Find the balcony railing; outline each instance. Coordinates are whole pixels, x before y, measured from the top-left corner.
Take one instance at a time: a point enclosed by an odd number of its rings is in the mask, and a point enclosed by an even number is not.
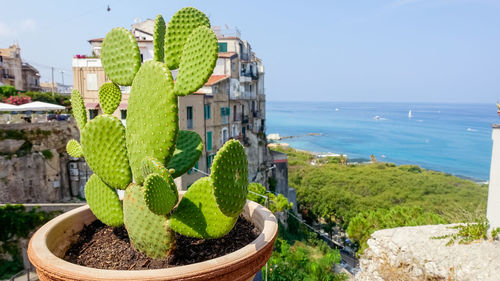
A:
[[[1,77],[8,79],[15,79],[15,76],[11,74],[5,73],[1,75],[3,76]]]
[[[244,124],[249,122],[249,118],[248,115],[242,115],[242,123]]]

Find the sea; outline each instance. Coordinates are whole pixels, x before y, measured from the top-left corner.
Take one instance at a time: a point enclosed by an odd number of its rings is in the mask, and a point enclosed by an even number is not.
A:
[[[350,161],[359,162],[369,161],[371,154],[379,161],[390,162],[397,164],[407,164],[418,165],[424,168],[439,171],[474,180],[479,182],[489,180],[492,145],[492,123],[500,123],[495,103],[487,104],[445,104],[417,103],[369,103],[347,102],[300,102],[266,101],[266,131],[267,135],[275,133],[283,137],[291,137],[278,141],[288,143],[291,147],[321,154],[345,154]]]

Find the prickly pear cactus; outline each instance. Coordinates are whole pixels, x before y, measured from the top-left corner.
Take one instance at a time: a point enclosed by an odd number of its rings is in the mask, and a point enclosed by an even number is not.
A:
[[[98,219],[111,226],[125,225],[133,246],[153,258],[163,258],[175,248],[175,232],[188,236],[209,239],[221,237],[232,229],[246,202],[248,175],[246,155],[241,144],[235,140],[226,142],[215,157],[211,175],[197,180],[189,189],[180,201],[174,179],[192,168],[199,160],[203,150],[202,140],[197,133],[189,131],[179,131],[178,120],[178,97],[193,93],[205,83],[213,72],[217,58],[218,47],[216,36],[210,29],[210,24],[205,14],[194,8],[188,7],[178,11],[166,26],[161,14],[156,18],[154,33],[154,59],[141,64],[137,43],[130,32],[123,28],[113,28],[103,40],[101,60],[106,74],[113,82],[104,84],[99,91],[100,103],[104,113],[87,122],[83,100],[78,91],[73,92],[71,98],[74,114],[81,132],[81,144],[72,139],[68,144],[67,151],[74,157],[84,157],[94,173],[87,183],[85,191],[89,206]],[[116,118],[111,115],[120,103],[121,95],[118,85],[131,85],[127,116],[127,128]],[[125,189],[123,203],[119,200],[116,189]],[[175,84],[170,71],[178,68],[178,75]]]

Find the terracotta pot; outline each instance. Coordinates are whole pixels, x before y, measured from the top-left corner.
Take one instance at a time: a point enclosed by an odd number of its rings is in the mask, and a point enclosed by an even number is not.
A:
[[[39,229],[31,238],[28,249],[28,257],[36,269],[40,280],[170,280],[225,280],[229,281],[244,280],[252,280],[254,275],[264,266],[272,253],[274,242],[278,232],[278,225],[275,217],[269,210],[254,202],[248,200],[242,214],[263,232],[254,241],[234,252],[215,259],[193,264],[164,269],[146,270],[108,270],[85,267],[68,262],[61,258],[82,229],[84,225],[92,223],[96,218],[87,205],[61,215],[50,221]]]

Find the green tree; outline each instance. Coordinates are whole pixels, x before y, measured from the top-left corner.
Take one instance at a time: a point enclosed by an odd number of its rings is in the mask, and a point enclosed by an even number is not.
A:
[[[347,229],[347,233],[351,239],[355,240],[359,245],[358,253],[361,254],[368,246],[366,242],[370,238],[371,234],[377,230],[389,228],[393,228],[403,226],[411,226],[435,224],[443,224],[448,222],[436,214],[425,212],[420,208],[416,207],[396,206],[389,209],[380,209],[372,211],[363,212],[351,219]]]
[[[248,187],[249,193],[248,191],[247,199],[258,203],[264,206],[266,205],[266,198],[263,196],[267,196],[269,201],[269,208],[273,213],[280,212],[288,210],[292,208],[292,203],[289,203],[287,198],[281,194],[276,195],[270,192],[268,192],[266,188],[262,185],[254,182],[249,184]]]
[[[0,207],[0,256],[5,257],[5,255],[12,257],[11,259],[0,258],[0,279],[7,279],[12,275],[22,270],[23,266],[21,254],[18,245],[19,238],[27,238],[32,231],[49,220],[57,214],[56,212],[50,213],[39,211],[36,207],[27,212],[23,205],[6,205]]]
[[[332,269],[334,265],[339,263],[341,258],[338,250],[334,250],[320,242],[324,241],[317,242],[322,246],[310,246],[298,241],[291,247],[285,239],[277,238],[274,251],[268,263],[268,281],[300,280],[313,281],[313,280],[328,281],[347,280],[347,276],[343,274],[335,274]]]

